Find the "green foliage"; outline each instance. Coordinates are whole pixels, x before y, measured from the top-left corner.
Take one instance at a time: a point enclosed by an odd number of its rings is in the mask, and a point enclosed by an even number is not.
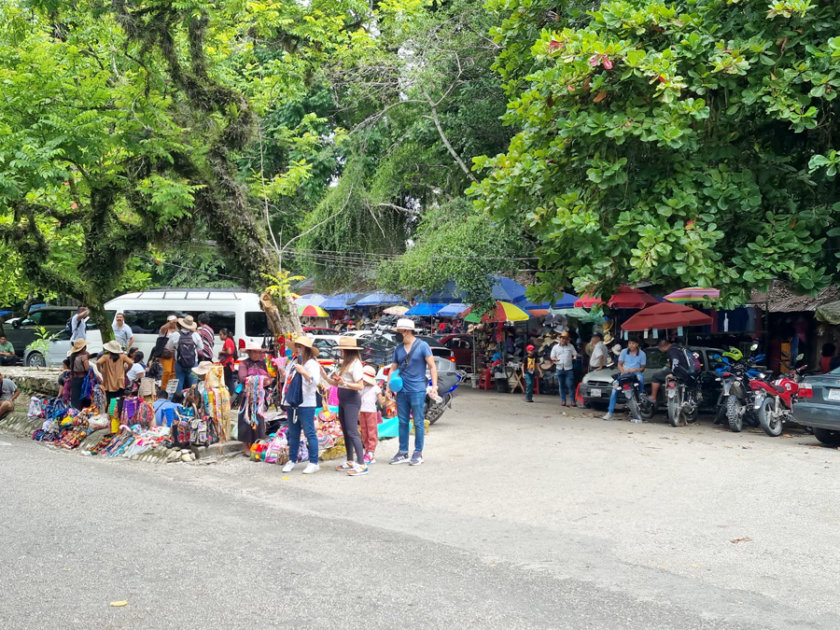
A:
[[[496,65],[510,97],[505,121],[521,127],[505,154],[474,160],[485,179],[471,189],[477,206],[504,220],[526,225],[539,241],[540,278],[548,292],[574,284],[576,290],[607,294],[619,283],[649,281],[671,288],[689,285],[718,286],[729,303],[741,302],[750,289],[782,277],[806,292],[820,288],[838,276],[837,222],[840,210],[834,178],[837,158],[832,142],[839,128],[835,97],[840,86],[840,50],[835,36],[840,10],[835,3],[789,2],[721,2],[710,0],[663,2],[617,0],[603,3],[585,16],[561,13],[556,24],[544,24],[535,38],[533,17],[546,7],[538,2],[490,1],[502,21],[493,36],[505,48]]]

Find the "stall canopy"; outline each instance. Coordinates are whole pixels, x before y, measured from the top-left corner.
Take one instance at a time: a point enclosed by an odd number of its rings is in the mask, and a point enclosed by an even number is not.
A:
[[[312,294],[300,295],[295,301],[296,305],[308,305],[321,306],[329,297],[318,293],[310,293]]]
[[[525,287],[517,282],[504,276],[494,275],[492,279],[491,294],[494,299],[500,301],[515,302],[519,300],[525,299]]]
[[[819,321],[834,325],[840,324],[840,300],[826,304],[817,307],[815,313],[815,318]]]
[[[669,302],[661,302],[640,311],[631,317],[620,326],[624,331],[642,331],[652,329],[670,329],[689,326],[711,325],[712,317],[700,311],[687,306]]]
[[[448,317],[457,318],[462,316],[470,309],[470,305],[462,303],[453,303],[445,306],[435,314],[439,317]]]
[[[354,293],[343,293],[328,297],[324,302],[322,302],[319,306],[327,311],[334,310],[346,310],[348,307],[351,300],[358,295]]]
[[[360,298],[355,305],[359,307],[387,306],[399,304],[406,301],[399,295],[380,292],[375,292],[366,295]]]
[[[594,307],[594,306],[603,304],[603,299],[593,296],[589,294],[585,294],[578,298],[573,304],[573,308],[579,308],[588,309]]]
[[[405,314],[407,316],[432,316],[437,314],[446,305],[443,303],[418,303],[410,308]]]
[[[405,314],[409,309],[409,307],[402,305],[393,306],[385,309],[383,313],[387,315],[393,315],[400,316]]]
[[[327,311],[320,307],[312,305],[298,305],[298,312],[299,316],[303,317],[307,317],[320,318],[329,317],[329,313]]]
[[[640,289],[627,286],[621,286],[615,294],[611,296],[607,304],[613,308],[641,309],[658,303],[657,299]]]
[[[554,300],[550,302],[533,303],[523,296],[521,299],[512,301],[517,306],[530,312],[537,310],[544,310],[572,308],[578,299],[577,296],[568,293],[564,293],[559,296],[555,296]]]
[[[689,303],[700,303],[707,302],[719,299],[720,293],[719,289],[698,287],[686,287],[673,292],[664,296],[665,300],[672,302],[684,304]]]
[[[482,314],[473,310],[466,316],[465,321],[475,322],[492,323],[523,321],[527,321],[530,317],[528,313],[517,306],[509,302],[497,301],[494,307]]]
[[[454,281],[450,280],[446,284],[441,290],[430,294],[421,294],[418,299],[422,299],[422,303],[429,303],[444,304],[458,302],[464,302],[467,298],[466,293],[457,289]]]

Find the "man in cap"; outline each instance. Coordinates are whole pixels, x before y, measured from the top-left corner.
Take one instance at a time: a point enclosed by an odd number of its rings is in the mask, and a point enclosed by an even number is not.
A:
[[[422,465],[425,432],[424,415],[428,383],[425,369],[429,369],[432,383],[430,392],[434,397],[438,396],[437,386],[438,376],[435,362],[429,345],[415,336],[416,326],[412,319],[402,318],[397,321],[396,328],[398,344],[394,351],[389,374],[393,375],[398,369],[403,384],[396,395],[399,423],[399,452],[391,459],[390,464],[399,464],[408,463],[413,466]],[[409,423],[413,415],[415,430],[415,449],[410,459],[408,454],[409,446]],[[387,391],[392,386],[390,377],[386,386]]]
[[[535,381],[538,376],[542,376],[542,371],[538,364],[538,358],[535,352],[535,346],[531,344],[526,346],[526,355],[522,365],[522,374],[525,381],[526,389],[525,394],[526,402],[534,402],[533,398]]]
[[[20,391],[12,380],[4,377],[0,373],[0,420],[15,409],[15,400],[20,396]]]
[[[618,362],[618,369],[621,374],[627,374],[631,373],[635,374],[643,390],[644,382],[644,373],[646,365],[646,354],[640,347],[640,342],[638,338],[634,337],[628,341],[628,348],[620,351]],[[604,420],[612,420],[619,390],[613,387],[612,390],[607,413],[603,417]],[[633,421],[640,420],[640,419],[634,417]]]
[[[564,331],[558,336],[558,343],[553,346],[551,352],[550,357],[555,366],[558,378],[559,390],[562,406],[574,406],[574,377],[573,362],[579,355],[574,347],[570,342],[570,337],[569,333]]]
[[[591,351],[589,361],[589,372],[603,369],[607,365],[609,357],[608,350],[604,341],[604,335],[600,332],[594,332],[591,339]]]

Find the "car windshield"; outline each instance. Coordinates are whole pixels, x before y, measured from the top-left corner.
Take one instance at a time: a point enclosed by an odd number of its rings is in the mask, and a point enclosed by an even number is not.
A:
[[[665,355],[657,348],[648,348],[644,350],[646,357],[646,365],[645,363],[646,373],[652,370],[658,370],[664,368],[666,363]]]

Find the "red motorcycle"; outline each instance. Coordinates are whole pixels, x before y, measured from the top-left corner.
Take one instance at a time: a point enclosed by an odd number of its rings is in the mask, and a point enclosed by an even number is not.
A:
[[[784,422],[793,421],[792,410],[793,402],[799,397],[808,397],[810,390],[800,388],[801,374],[808,366],[803,366],[771,382],[768,380],[754,379],[750,381],[750,387],[755,393],[754,407],[757,413],[760,425],[768,435],[775,437],[781,435]]]

